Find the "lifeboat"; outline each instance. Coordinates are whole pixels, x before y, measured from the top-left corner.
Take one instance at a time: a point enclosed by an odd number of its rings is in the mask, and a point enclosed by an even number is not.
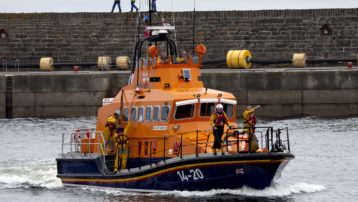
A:
[[[250,137],[243,132],[243,128],[236,124],[236,110],[238,102],[232,94],[227,92],[206,88],[201,80],[200,70],[205,52],[205,47],[201,45],[196,48],[197,56],[177,61],[178,52],[175,42],[168,37],[168,32],[173,28],[166,26],[164,27],[147,27],[153,34],[140,40],[136,43],[128,85],[120,89],[119,93],[113,98],[104,99],[103,106],[99,108],[98,113],[97,125],[95,129],[81,129],[71,133],[64,133],[62,139],[62,153],[57,159],[58,177],[65,186],[86,186],[109,187],[127,191],[150,192],[174,190],[182,190],[195,191],[217,189],[233,189],[247,186],[257,189],[263,189],[271,185],[274,178],[279,177],[282,170],[294,156],[290,151],[288,128],[275,129],[271,126],[253,128],[260,144],[260,149],[255,152],[250,152]],[[106,153],[104,132],[106,125],[106,120],[115,113],[119,114],[118,122],[120,127],[126,128],[130,121],[132,125],[128,131],[128,158],[126,168],[114,172],[113,168],[116,160],[113,155]],[[232,127],[225,127],[222,142],[222,150],[216,153],[213,149],[214,137],[210,117],[214,111],[217,104],[222,104]],[[159,58],[159,48],[166,52],[169,58]],[[114,145],[113,150],[119,149]]]

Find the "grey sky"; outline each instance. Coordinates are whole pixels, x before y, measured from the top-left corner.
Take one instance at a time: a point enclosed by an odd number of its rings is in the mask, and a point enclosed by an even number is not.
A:
[[[252,0],[248,1],[238,0],[195,0],[196,10],[252,10],[275,9],[299,9],[322,8],[358,8],[358,0],[299,0]],[[39,12],[110,12],[114,0],[0,0],[1,4],[0,9],[0,13]],[[165,11],[192,11],[194,7],[194,0],[157,0],[158,10]],[[137,0],[136,3],[141,10],[147,10],[148,5],[147,0]],[[121,0],[122,11],[127,12],[130,8],[130,0]]]

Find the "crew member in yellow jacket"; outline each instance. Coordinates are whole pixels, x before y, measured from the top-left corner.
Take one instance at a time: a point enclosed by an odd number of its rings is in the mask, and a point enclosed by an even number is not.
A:
[[[119,114],[117,113],[112,114],[107,120],[105,124],[105,128],[103,131],[104,138],[105,142],[104,145],[105,151],[105,155],[115,155],[114,146],[113,137],[115,133],[119,123],[118,124]]]
[[[217,104],[215,112],[211,115],[210,119],[210,123],[213,128],[214,139],[214,143],[213,147],[215,155],[216,153],[216,149],[220,150],[219,151],[220,153],[222,147],[221,146],[221,139],[223,135],[224,131],[224,125],[227,124],[231,129],[231,126],[228,118],[226,114],[223,110],[223,105],[221,104]]]
[[[130,119],[125,129],[121,128],[118,128],[118,129],[114,136],[114,140],[116,144],[117,148],[117,150],[115,162],[114,173],[117,173],[118,171],[119,165],[120,167],[120,169],[126,169],[127,162],[128,156],[128,146],[129,142],[128,138],[128,134],[132,124]],[[121,161],[120,165],[119,162],[119,161]]]
[[[250,139],[250,152],[256,152],[259,148],[257,137],[256,138],[255,132],[256,118],[254,114],[254,111],[259,108],[260,108],[260,105],[255,106],[257,107],[252,108],[252,106],[248,105],[246,108],[246,109],[243,114],[244,130],[244,132],[248,134]]]

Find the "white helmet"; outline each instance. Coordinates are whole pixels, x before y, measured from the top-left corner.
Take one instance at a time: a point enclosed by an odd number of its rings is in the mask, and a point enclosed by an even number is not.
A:
[[[220,109],[219,108],[223,109],[223,105],[222,104],[218,104],[216,107],[216,109]]]

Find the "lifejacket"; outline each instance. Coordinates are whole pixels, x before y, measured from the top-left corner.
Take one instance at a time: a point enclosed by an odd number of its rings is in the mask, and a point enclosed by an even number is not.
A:
[[[248,121],[249,124],[253,126],[255,125],[257,121],[255,116],[251,116],[249,120]]]
[[[222,111],[220,114],[217,112],[215,112],[217,119],[216,117],[215,123],[218,125],[225,125],[227,123],[227,119],[224,113],[226,112]]]
[[[125,131],[120,131],[120,133],[119,131],[115,137],[115,141],[117,144],[118,149],[121,150],[128,150],[128,136],[127,136],[123,134],[124,132]]]

